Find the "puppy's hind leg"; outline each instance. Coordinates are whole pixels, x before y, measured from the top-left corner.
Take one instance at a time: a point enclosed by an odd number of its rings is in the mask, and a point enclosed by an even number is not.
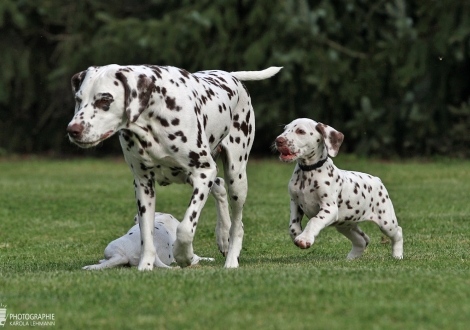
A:
[[[129,263],[129,261],[127,257],[118,254],[114,254],[110,259],[106,260],[100,260],[100,263],[95,265],[89,265],[82,268],[82,269],[87,270],[99,270],[107,268],[112,268]]]
[[[396,235],[392,239],[392,256],[398,259],[403,259],[403,239],[402,228],[399,226],[397,226],[397,231]]]
[[[398,224],[396,217],[392,209],[391,211],[392,215],[384,219],[382,214],[382,218],[378,222],[379,227],[383,234],[391,239],[392,249],[392,256],[397,259],[403,259],[403,241],[402,228]]]
[[[337,230],[339,232],[349,239],[352,243],[352,248],[350,252],[347,257],[348,260],[359,258],[363,253],[370,241],[369,237],[356,225],[352,227],[335,227]]]
[[[403,259],[403,240],[402,229],[399,225],[393,226],[388,226],[388,221],[387,223],[386,221],[387,225],[379,227],[381,228],[382,233],[391,239],[392,249],[392,256],[397,259]],[[396,224],[396,219],[395,222]]]
[[[171,267],[162,262],[158,255],[158,252],[155,258],[154,265],[154,266],[160,268],[171,268]]]

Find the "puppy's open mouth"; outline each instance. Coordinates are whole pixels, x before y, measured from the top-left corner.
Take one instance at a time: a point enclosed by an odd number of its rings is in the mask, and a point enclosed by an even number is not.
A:
[[[108,131],[99,138],[98,140],[90,142],[86,142],[77,140],[70,137],[70,140],[77,145],[82,148],[89,148],[93,147],[97,145],[101,142],[109,137],[114,134],[114,131]]]
[[[297,153],[293,153],[289,148],[285,147],[280,147],[282,148],[278,148],[278,150],[280,153],[280,154],[279,158],[283,161],[289,162],[295,160],[297,157]]]

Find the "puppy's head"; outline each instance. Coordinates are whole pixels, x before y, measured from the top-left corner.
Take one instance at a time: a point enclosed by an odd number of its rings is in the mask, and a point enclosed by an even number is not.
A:
[[[338,153],[339,149],[344,138],[344,135],[333,128],[327,125],[322,124],[306,118],[301,118],[293,121],[284,128],[284,132],[275,139],[275,147],[280,153],[279,159],[285,162],[291,162],[300,159],[304,159],[321,158],[325,150],[330,157],[335,157]]]

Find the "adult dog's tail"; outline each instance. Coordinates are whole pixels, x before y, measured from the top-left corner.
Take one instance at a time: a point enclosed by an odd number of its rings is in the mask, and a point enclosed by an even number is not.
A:
[[[282,68],[283,67],[270,67],[266,69],[261,71],[243,71],[231,72],[231,74],[241,81],[256,80],[261,80],[266,79],[273,76],[279,72]]]

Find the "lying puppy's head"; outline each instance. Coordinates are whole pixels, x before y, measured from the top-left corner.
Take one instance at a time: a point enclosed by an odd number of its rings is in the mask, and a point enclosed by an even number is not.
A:
[[[301,118],[293,121],[284,127],[284,132],[275,139],[275,147],[280,153],[280,160],[286,162],[291,162],[296,160],[321,159],[325,158],[327,154],[332,157],[336,156],[343,141],[344,135],[330,126],[319,123],[307,118]]]

